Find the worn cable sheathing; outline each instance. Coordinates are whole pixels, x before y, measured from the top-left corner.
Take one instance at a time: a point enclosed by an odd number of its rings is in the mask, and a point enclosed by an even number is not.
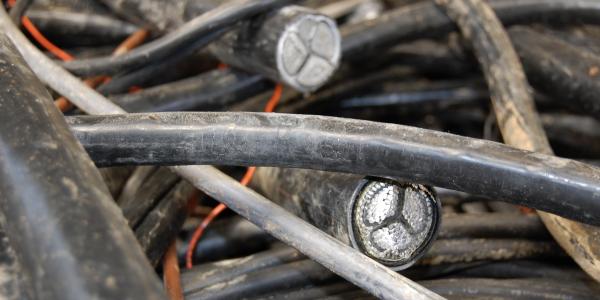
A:
[[[32,294],[39,299],[131,299],[135,298],[162,299],[164,295],[132,232],[128,228],[118,208],[114,203],[104,182],[81,146],[70,133],[62,115],[53,105],[49,94],[28,67],[3,30],[0,37],[0,84],[3,88],[0,97],[1,114],[0,139],[0,210],[2,226],[6,231],[33,289]],[[3,9],[0,13],[5,21],[9,21]]]

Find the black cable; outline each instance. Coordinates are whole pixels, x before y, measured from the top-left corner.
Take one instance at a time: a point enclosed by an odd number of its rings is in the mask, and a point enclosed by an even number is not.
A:
[[[142,248],[152,265],[157,266],[160,262],[169,245],[177,236],[187,216],[187,206],[190,195],[195,191],[194,187],[185,181],[180,181],[162,198],[155,208],[150,211],[135,229],[135,234]]]
[[[569,157],[586,158],[592,159],[600,157],[600,131],[597,129],[600,128],[600,121],[592,117],[567,114],[542,114],[541,119],[545,130],[550,139],[553,148],[558,153],[570,153]]]
[[[497,261],[519,259],[556,259],[567,258],[566,254],[561,249],[555,242],[547,241],[535,241],[524,239],[438,239],[433,244],[430,250],[420,260],[416,265],[436,265],[471,262],[478,261]]]
[[[506,280],[476,278],[466,279],[442,279],[427,281],[421,281],[420,283],[443,296],[459,299],[474,297],[479,297],[485,299],[525,299],[529,300],[534,299],[590,299],[596,297],[600,291],[596,285],[587,285],[584,283],[560,280],[540,279],[504,279]]]
[[[511,278],[548,278],[566,281],[589,280],[586,274],[573,263],[567,264],[550,264],[546,262],[527,260],[514,260],[512,261],[498,261],[490,263],[485,263],[459,270],[453,274],[454,276],[469,277],[502,278],[508,279]]]
[[[524,279],[506,279],[502,280],[483,278],[452,278],[450,279],[441,279],[422,281],[418,282],[449,299],[534,299],[539,300],[562,299],[587,299],[594,298],[599,291],[597,284],[582,282],[574,282],[555,279],[528,278]],[[342,300],[351,299],[372,299],[368,294],[351,286],[349,286],[336,294],[332,295],[326,289],[330,286],[325,286],[325,290],[320,292],[329,295],[316,298],[292,298],[296,299]],[[319,289],[322,287],[317,287],[309,290],[315,295],[319,292],[312,289]],[[338,288],[333,290],[340,291]]]
[[[287,1],[275,0],[232,0],[190,21],[178,29],[160,38],[139,47],[123,55],[71,61],[64,64],[65,68],[74,73],[81,76],[104,75],[111,75],[143,66],[151,62],[162,60],[170,56],[177,55],[178,51],[192,44],[198,47],[208,44],[222,34],[224,29],[240,21],[278,6],[283,5]]]
[[[221,110],[232,104],[253,96],[272,85],[260,76],[248,74],[244,72],[235,72],[227,70],[214,70],[196,76],[146,89],[137,93],[115,96],[111,98],[115,103],[128,111],[138,112],[201,110]]]
[[[591,52],[546,34],[523,27],[510,28],[509,33],[529,78],[533,84],[544,92],[560,100],[562,104],[573,107],[577,110],[588,113],[600,120],[600,99],[596,98],[600,90],[600,84],[596,77],[600,71],[600,57]]]
[[[333,82],[319,91],[306,97],[297,97],[290,99],[282,99],[277,111],[288,113],[305,113],[310,110],[320,112],[323,107],[328,108],[330,102],[337,102],[353,95],[361,93],[365,93],[381,86],[381,84],[386,83],[404,78],[412,78],[416,75],[412,69],[403,67],[393,66],[379,69],[372,72],[364,73],[359,71],[358,74],[347,74],[344,79],[338,79],[334,78]]]
[[[112,116],[88,116],[67,118],[72,130],[98,165],[130,164],[156,164],[167,165],[200,164],[295,167],[402,178],[409,181],[448,188],[505,200],[598,225],[600,217],[600,169],[570,160],[519,150],[500,144],[405,126],[337,118],[301,115],[243,113],[155,113]]]
[[[351,25],[341,28],[343,57],[347,59],[360,59],[371,53],[379,53],[376,50],[402,42],[430,37],[437,37],[448,33],[456,29],[453,21],[448,17],[430,1],[422,1],[415,4],[401,7],[384,13],[376,19]],[[528,23],[547,20],[551,22],[580,22],[599,23],[600,2],[593,0],[492,0],[488,2],[505,25],[510,25],[518,23]]]
[[[152,29],[152,31],[164,32],[168,29],[172,29],[180,26],[183,21],[184,13],[184,9],[188,1],[176,1],[130,0],[126,1],[112,0],[101,0],[101,2],[107,6],[115,13],[123,18],[141,26]]]
[[[334,295],[350,290],[359,290],[356,286],[346,282],[338,282],[340,283],[335,283],[317,286],[312,286],[285,290],[281,291],[277,291],[252,298],[247,298],[254,300],[270,300],[275,299],[298,300],[309,300],[320,299],[323,297]]]
[[[57,10],[32,10],[27,11],[27,15],[39,30],[46,34],[60,37],[62,35],[85,36],[91,36],[97,38],[102,38],[115,41],[124,39],[135,32],[138,28],[132,24],[104,15],[76,12]]]
[[[529,216],[516,213],[484,213],[482,214],[452,214],[444,216],[442,225],[438,234],[438,238],[517,238],[540,239],[548,239],[549,236],[544,226],[536,215]]]
[[[133,198],[140,187],[148,177],[156,171],[157,167],[153,166],[143,166],[135,168],[135,169],[124,184],[123,188],[120,194],[116,198],[116,202],[120,203],[128,199]]]
[[[231,280],[239,276],[264,269],[278,266],[303,259],[303,255],[293,248],[287,246],[257,253],[250,256],[200,265],[193,268],[183,273],[181,277],[182,283],[185,287],[187,293],[194,293],[212,285]]]
[[[319,264],[313,261],[305,259],[300,261],[292,262],[287,264],[259,270],[236,277],[230,280],[212,285],[198,291],[189,291],[187,286],[183,286],[186,299],[198,300],[237,299],[263,294],[274,290],[281,289],[304,286],[311,284],[323,283],[338,277]]]
[[[449,87],[445,88],[432,86],[421,90],[411,90],[362,95],[346,99],[340,102],[339,106],[346,109],[351,108],[377,107],[390,106],[407,106],[411,105],[415,106],[436,105],[447,106],[458,104],[472,103],[485,98],[490,95],[485,89],[474,87],[465,86],[459,87]]]
[[[116,299],[138,298],[149,299],[163,299],[164,294],[152,269],[138,248],[130,246],[138,242],[129,230],[102,179],[81,147],[70,133],[62,115],[54,106],[49,94],[28,67],[3,31],[0,35],[0,93],[0,119],[0,189],[2,193],[0,200],[1,221],[26,275],[32,284],[32,293],[36,299],[85,299],[95,298]]]
[[[136,228],[145,216],[161,199],[178,181],[179,177],[168,169],[166,168],[158,168],[156,172],[149,176],[140,187],[138,191],[129,198],[120,198],[119,205],[123,212],[124,217],[132,228]]]
[[[194,51],[198,49],[203,44],[203,40],[199,40],[198,44],[193,44],[179,51],[177,55],[169,57],[161,61],[153,63],[149,65],[133,71],[114,76],[109,82],[101,85],[97,88],[98,92],[104,95],[109,95],[125,93],[133,86],[143,86],[149,83],[159,82],[160,83],[167,81],[175,80],[186,74],[181,74],[182,67],[182,63],[188,63],[190,58],[194,55]],[[212,34],[219,35],[222,33],[218,32]]]

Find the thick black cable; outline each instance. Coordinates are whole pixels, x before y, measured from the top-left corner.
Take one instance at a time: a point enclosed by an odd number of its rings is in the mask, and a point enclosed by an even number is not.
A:
[[[135,168],[125,183],[121,192],[115,200],[118,204],[122,202],[127,201],[125,199],[133,198],[138,191],[140,187],[148,177],[156,171],[157,167],[151,166],[143,166]]]
[[[101,0],[101,2],[107,6],[115,13],[123,18],[141,26],[152,29],[152,31],[165,32],[167,28],[171,29],[175,28],[183,23],[184,13],[185,8],[189,1],[182,0],[178,1],[126,0],[128,1],[112,0]],[[200,2],[207,2],[205,0]]]
[[[32,293],[36,299],[87,299],[94,298],[117,299],[137,298],[150,299],[162,299],[164,294],[150,267],[99,174],[80,145],[70,133],[61,113],[54,106],[49,94],[27,66],[4,32],[0,36],[0,80],[1,91],[0,100],[0,182],[0,211],[2,224],[34,289]]]
[[[598,294],[599,290],[597,286],[584,282],[577,282],[554,279],[532,278],[508,279],[503,280],[484,278],[452,278],[448,279],[440,279],[421,281],[418,282],[449,299],[512,299],[529,300],[533,299],[540,300],[563,299],[589,299],[593,298]],[[326,294],[328,295],[316,298],[305,298],[297,296],[291,299],[345,300],[348,299],[371,299],[367,293],[346,285],[346,289],[331,289],[339,292],[331,295],[328,290],[330,286],[325,286],[321,292],[317,291],[322,287],[316,287],[309,290],[311,294]],[[257,298],[260,299],[274,299],[272,298]],[[275,294],[279,296],[283,294]]]
[[[159,168],[152,175],[148,176],[137,192],[128,198],[121,198],[119,204],[124,216],[132,228],[137,227],[144,217],[171,189],[179,181],[179,177],[168,169],[166,168]]]
[[[373,94],[362,95],[351,97],[340,102],[339,106],[346,109],[351,108],[377,107],[388,106],[420,106],[431,105],[450,106],[454,104],[464,104],[468,103],[479,102],[478,100],[485,99],[489,94],[485,89],[467,86],[441,87],[431,86],[426,88],[418,90],[412,90],[388,92]]]
[[[169,57],[159,62],[156,62],[144,67],[129,72],[114,76],[109,82],[101,85],[97,88],[98,92],[104,95],[112,95],[116,94],[127,93],[132,86],[143,86],[149,83],[157,82],[161,83],[179,79],[182,75],[180,71],[182,62],[188,62],[191,57],[198,48],[203,44],[202,38],[197,44],[193,44],[179,51],[177,55]],[[221,35],[220,31],[211,34],[216,36]]]
[[[515,278],[547,278],[551,279],[572,281],[577,280],[588,280],[587,275],[573,263],[568,263],[560,262],[552,264],[545,262],[530,260],[513,260],[509,261],[497,261],[489,263],[484,263],[458,270],[453,274],[464,277],[506,278],[504,279]]]
[[[137,93],[114,96],[111,100],[128,111],[137,112],[203,110],[215,109],[221,110],[233,103],[253,96],[273,85],[258,75],[251,75],[244,72],[234,72],[229,69],[224,70],[214,70],[196,76],[146,89]]]
[[[201,290],[212,285],[231,280],[239,276],[256,271],[281,265],[300,260],[305,257],[295,249],[290,247],[281,247],[261,252],[245,257],[222,261],[196,266],[190,270],[182,274],[182,284],[185,286],[186,292],[191,293]]]
[[[187,206],[190,195],[195,191],[194,187],[185,181],[181,180],[163,197],[155,208],[150,211],[135,229],[135,234],[142,248],[152,265],[156,267],[160,262],[171,241],[175,240],[187,216]]]
[[[65,68],[74,73],[81,76],[104,75],[111,75],[141,67],[155,61],[160,61],[170,56],[177,55],[178,51],[192,44],[199,48],[209,43],[217,38],[216,32],[223,33],[222,30],[240,21],[278,6],[284,5],[287,1],[275,0],[232,0],[190,21],[178,29],[160,38],[139,47],[123,55],[71,61],[64,64]]]
[[[545,299],[590,299],[596,297],[600,291],[596,285],[588,285],[583,282],[578,282],[535,278],[523,279],[507,279],[503,280],[478,278],[466,278],[464,279],[442,279],[427,281],[419,281],[425,286],[444,296],[462,299],[473,297],[480,297],[484,299],[520,299],[527,300],[536,299],[540,300]]]
[[[39,30],[46,34],[57,36],[63,35],[88,36],[113,40],[119,40],[124,39],[135,32],[138,28],[132,24],[104,15],[76,12],[56,10],[32,10],[27,11],[26,15]]]
[[[561,249],[554,241],[534,241],[526,239],[439,239],[434,242],[430,250],[419,260],[418,265],[438,265],[458,263],[465,263],[477,261],[498,261],[518,259],[556,259],[567,258],[566,254]]]
[[[195,300],[240,299],[247,297],[263,294],[274,290],[305,286],[311,284],[316,284],[325,282],[336,278],[337,276],[330,272],[325,268],[319,264],[310,260],[306,259],[286,264],[259,270],[242,275],[221,283],[206,287],[198,291],[189,291],[187,286],[184,285],[184,291],[186,298]]]
[[[353,285],[347,282],[339,282],[325,285],[313,286],[284,290],[275,291],[271,293],[266,294],[255,297],[248,298],[248,300],[268,300],[275,299],[298,300],[310,300],[321,299],[328,296],[336,295],[349,290],[358,291],[358,289]],[[369,299],[368,297],[362,300]]]
[[[540,239],[548,239],[550,237],[543,224],[536,215],[524,215],[516,213],[485,213],[481,214],[452,214],[444,216],[442,225],[438,234],[438,238],[517,238]]]
[[[506,200],[594,224],[600,223],[600,169],[570,160],[519,150],[500,144],[405,126],[337,118],[302,115],[245,113],[156,113],[113,116],[70,117],[68,121],[73,131],[98,165],[153,164],[169,165],[198,164],[296,167],[401,178],[414,182],[428,184]]]

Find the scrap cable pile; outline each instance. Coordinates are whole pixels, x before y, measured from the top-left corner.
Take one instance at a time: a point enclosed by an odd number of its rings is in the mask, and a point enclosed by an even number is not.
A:
[[[583,299],[594,299],[600,295],[600,87],[600,3],[596,0],[206,0],[7,0],[0,9],[0,275],[1,299]]]

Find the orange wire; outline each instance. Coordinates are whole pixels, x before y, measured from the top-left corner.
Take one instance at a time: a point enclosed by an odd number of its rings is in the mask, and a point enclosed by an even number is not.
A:
[[[170,300],[184,300],[183,293],[181,283],[180,272],[178,263],[176,246],[176,242],[174,239],[169,246],[164,256],[163,265],[163,281],[167,291]]]
[[[186,268],[191,269],[193,265],[193,254],[197,244],[208,225],[222,212],[227,208],[224,204],[220,203],[206,216],[194,232],[188,246],[186,253]],[[271,97],[267,103],[264,110],[266,112],[273,112],[281,98],[282,90],[282,84],[277,84]],[[246,172],[240,183],[245,186],[249,184],[256,170],[256,167],[248,167]]]
[[[283,88],[281,84],[277,84],[274,89],[273,95],[271,97],[267,103],[264,110],[266,112],[273,112],[275,108],[279,102],[281,98],[282,90]]]
[[[64,51],[48,40],[35,26],[28,17],[24,16],[22,18],[22,24],[24,27],[39,44],[46,49],[51,53],[60,59],[64,61],[70,61],[74,59],[74,57],[68,53]]]

